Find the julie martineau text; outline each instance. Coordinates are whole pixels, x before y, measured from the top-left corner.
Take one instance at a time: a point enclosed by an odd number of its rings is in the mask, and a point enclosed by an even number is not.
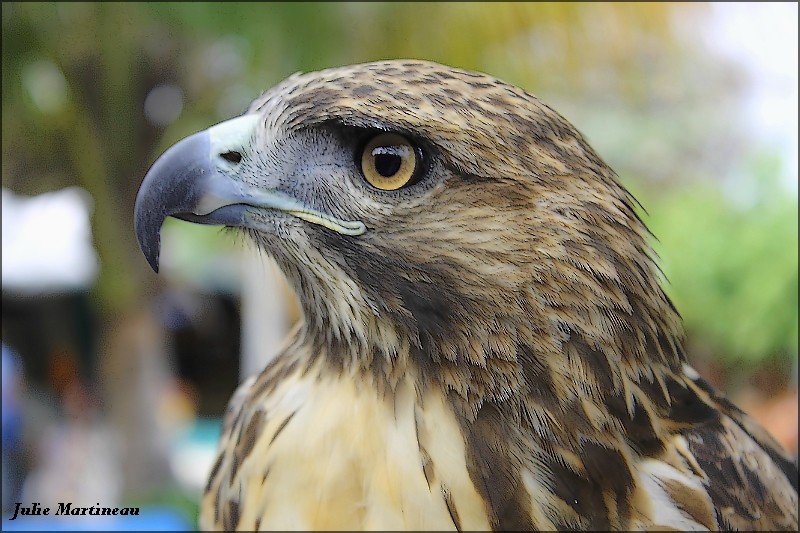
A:
[[[51,507],[44,507],[38,502],[34,502],[29,506],[24,506],[21,502],[17,502],[11,520],[15,520],[19,516],[31,516],[52,515],[57,516],[64,515],[68,516],[89,515],[109,516],[122,515],[140,515],[140,507],[105,507],[98,504],[87,507],[78,506],[70,502],[58,502],[55,512],[51,512]]]

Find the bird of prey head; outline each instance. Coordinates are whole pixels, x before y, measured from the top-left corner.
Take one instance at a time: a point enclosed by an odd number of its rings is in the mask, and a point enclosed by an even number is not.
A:
[[[698,527],[797,527],[797,470],[768,435],[685,365],[680,318],[660,286],[645,227],[635,211],[635,202],[574,126],[534,96],[489,76],[422,61],[383,61],[292,76],[256,99],[245,114],[187,138],[168,150],[147,173],[136,203],[136,233],[147,260],[158,270],[160,226],[167,216],[237,228],[273,256],[299,295],[306,319],[282,354],[260,375],[246,382],[234,399],[207,492],[204,525],[224,527],[362,528],[433,527],[480,529]],[[380,429],[409,415],[414,449],[392,452],[405,474],[384,474],[398,498],[373,509],[369,503],[381,489],[373,452],[398,445]],[[276,470],[320,454],[319,472],[276,480]],[[347,457],[355,471],[332,479],[323,474],[335,461],[329,448]],[[280,499],[277,488],[316,491],[314,504]],[[372,427],[371,448],[356,441],[357,427]],[[341,507],[340,523],[330,517],[333,503]],[[413,487],[433,496],[421,504]],[[307,425],[324,411],[328,423]],[[412,468],[428,484],[416,488]]]

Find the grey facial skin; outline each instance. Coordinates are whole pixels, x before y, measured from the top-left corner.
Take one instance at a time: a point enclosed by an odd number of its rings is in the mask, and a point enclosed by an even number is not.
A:
[[[312,223],[321,225],[347,235],[359,235],[365,232],[365,225],[358,221],[343,221],[310,208],[284,193],[253,188],[236,179],[240,161],[249,153],[258,119],[258,114],[248,114],[222,123],[186,138],[168,149],[154,164],[145,176],[136,199],[134,214],[135,232],[142,251],[153,270],[159,272],[160,230],[165,219],[169,216],[201,224],[237,227],[250,227],[256,225],[249,216],[253,209],[270,209],[287,213]]]

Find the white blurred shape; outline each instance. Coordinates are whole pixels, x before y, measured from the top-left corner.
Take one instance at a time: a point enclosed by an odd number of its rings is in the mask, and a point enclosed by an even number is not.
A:
[[[181,89],[175,85],[171,84],[160,84],[149,91],[144,103],[144,112],[147,120],[154,125],[162,127],[173,123],[180,115],[182,111],[184,98]]]
[[[22,83],[29,94],[35,106],[45,114],[54,114],[60,112],[66,104],[68,95],[68,84],[60,68],[50,60],[40,59],[24,65],[22,72]]]
[[[245,65],[245,61],[243,55],[243,50],[247,43],[237,36],[230,35],[217,40],[205,50],[205,61],[206,73],[209,78],[216,81],[223,80],[230,80],[237,77],[244,71]]]
[[[176,477],[181,484],[186,487],[197,493],[201,493],[207,482],[214,462],[216,458],[217,452],[216,445],[205,445],[194,443],[196,444],[184,444],[177,452],[170,455],[170,465]]]
[[[289,307],[289,303],[284,296],[286,292],[283,286],[286,282],[274,260],[255,247],[248,247],[242,258],[244,263],[243,276],[243,288],[241,295],[242,315],[240,373],[240,382],[264,369],[267,365],[278,353],[289,331],[291,325],[288,321],[286,311]]]
[[[755,138],[760,142],[773,146],[781,152],[783,181],[793,193],[797,194],[798,166],[798,3],[726,3],[712,4],[713,9],[708,30],[705,34],[710,46],[742,66],[747,74],[750,83],[745,98],[745,118]]]
[[[4,290],[9,289],[21,292],[54,292],[89,288],[93,283],[98,273],[98,259],[92,243],[90,220],[92,201],[89,193],[79,187],[71,187],[31,197],[21,196],[2,188],[2,285]]]

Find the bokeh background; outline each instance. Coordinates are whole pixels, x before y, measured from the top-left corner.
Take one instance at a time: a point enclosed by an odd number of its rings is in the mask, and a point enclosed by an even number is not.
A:
[[[489,73],[538,95],[582,131],[644,206],[668,290],[685,320],[690,359],[699,371],[762,421],[791,452],[797,453],[798,245],[797,4],[611,3],[18,3],[2,3],[2,173],[3,513],[13,510],[15,502],[142,507],[140,521],[25,522],[3,522],[4,528],[195,528],[198,500],[213,454],[224,404],[241,378],[261,368],[299,312],[276,268],[218,229],[169,220],[163,229],[162,274],[155,276],[140,253],[133,233],[132,207],[141,178],[160,153],[182,137],[241,113],[255,96],[294,72],[387,58],[422,58]]]

